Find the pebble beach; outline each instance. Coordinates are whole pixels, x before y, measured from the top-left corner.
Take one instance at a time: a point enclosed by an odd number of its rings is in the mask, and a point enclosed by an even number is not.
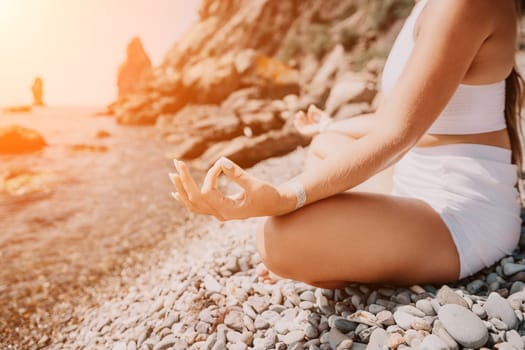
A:
[[[280,279],[273,284],[261,282],[259,277],[261,260],[255,247],[255,231],[260,218],[222,222],[211,218],[195,229],[194,239],[183,248],[174,249],[161,264],[155,264],[133,281],[125,291],[115,293],[97,306],[78,310],[80,322],[62,329],[51,349],[167,350],[172,349],[240,350],[249,349],[505,349],[525,349],[525,235],[514,253],[474,275],[452,284],[400,286],[351,284],[343,289],[323,289],[287,279]],[[267,159],[248,170],[256,176],[277,182],[284,181],[300,169],[307,148],[299,148],[286,156]],[[222,186],[228,191],[229,185],[223,181]]]

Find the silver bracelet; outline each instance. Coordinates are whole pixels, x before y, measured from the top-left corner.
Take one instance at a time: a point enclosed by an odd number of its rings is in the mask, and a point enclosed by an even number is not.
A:
[[[304,187],[300,181],[296,179],[293,179],[290,183],[290,184],[293,188],[295,192],[296,198],[297,199],[295,209],[297,209],[305,205],[306,199],[306,193]]]

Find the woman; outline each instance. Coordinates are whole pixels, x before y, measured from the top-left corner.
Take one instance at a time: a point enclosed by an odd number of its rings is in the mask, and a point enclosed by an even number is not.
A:
[[[521,223],[520,212],[521,147],[519,114],[522,97],[522,81],[514,66],[519,6],[514,0],[419,0],[398,36],[386,63],[382,80],[383,100],[375,113],[327,125],[314,108],[296,116],[296,127],[307,133],[312,128],[320,132],[312,140],[303,172],[286,183],[276,186],[256,178],[226,158],[220,159],[209,169],[201,189],[196,186],[184,162],[174,161],[179,174],[170,175],[178,191],[173,196],[193,212],[212,215],[221,220],[266,216],[257,233],[257,246],[265,265],[278,276],[299,280],[322,288],[341,288],[352,282],[404,284],[443,283],[455,281],[473,274],[511,253],[518,243]],[[390,193],[356,191],[357,186],[393,166],[393,187]],[[216,180],[221,172],[243,187],[244,191],[231,198],[216,191]]]

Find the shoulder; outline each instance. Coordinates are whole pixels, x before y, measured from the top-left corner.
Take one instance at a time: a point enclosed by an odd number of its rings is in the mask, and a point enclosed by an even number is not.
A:
[[[416,38],[431,32],[435,35],[439,34],[448,35],[471,35],[475,34],[478,37],[487,37],[491,35],[495,26],[495,19],[494,12],[499,2],[492,0],[428,0],[417,27]]]

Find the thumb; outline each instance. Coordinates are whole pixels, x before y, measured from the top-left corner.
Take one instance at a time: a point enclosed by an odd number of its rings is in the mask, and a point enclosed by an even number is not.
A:
[[[315,105],[313,104],[311,104],[308,109],[308,113],[310,117],[317,121],[319,120],[326,115],[326,113]]]
[[[251,188],[254,183],[257,179],[243,169],[232,161],[225,157],[221,157],[218,161],[220,167],[225,175],[233,181],[242,187],[242,188],[247,189]]]

